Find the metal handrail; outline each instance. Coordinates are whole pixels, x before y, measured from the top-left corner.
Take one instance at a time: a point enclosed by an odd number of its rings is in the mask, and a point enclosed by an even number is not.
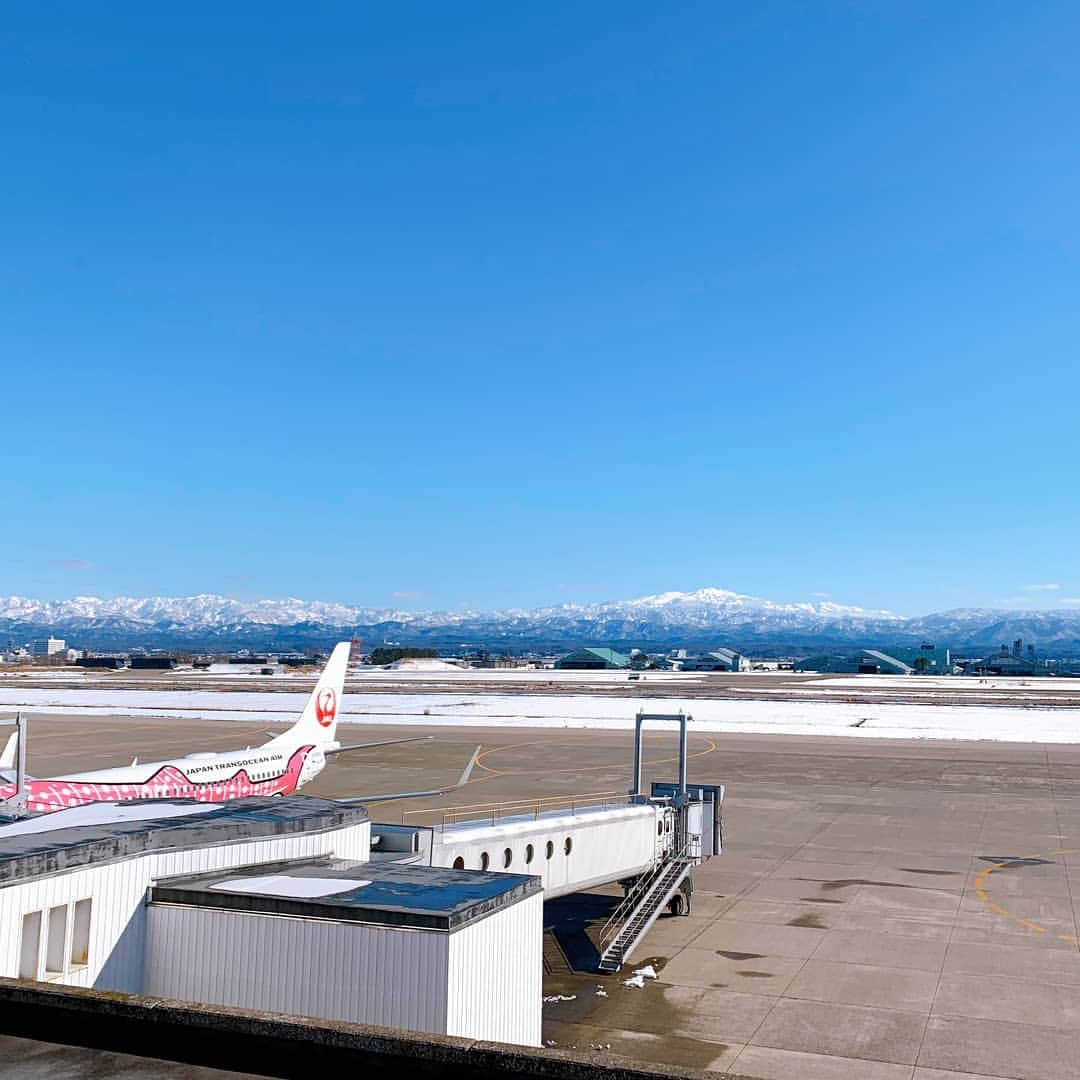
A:
[[[639,877],[618,906],[601,928],[599,936],[601,954],[615,940],[629,914],[656,884],[673,863],[688,856],[689,840],[676,853],[660,858],[655,868],[648,873]]]
[[[470,820],[490,819],[493,825],[501,818],[532,816],[535,820],[545,813],[560,809],[566,809],[573,814],[579,809],[595,808],[613,805],[625,805],[635,800],[624,792],[609,791],[582,795],[562,795],[523,800],[513,800],[502,802],[437,808],[422,808],[402,812],[402,825],[409,824],[410,820],[422,816],[438,815],[440,819],[436,827],[443,827]]]

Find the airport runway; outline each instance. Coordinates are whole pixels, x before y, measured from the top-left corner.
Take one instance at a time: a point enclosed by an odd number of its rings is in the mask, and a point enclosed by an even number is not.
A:
[[[979,1077],[1072,1080],[1080,1055],[1080,868],[1080,746],[966,742],[856,740],[788,736],[716,735],[692,738],[691,779],[726,783],[725,855],[697,871],[693,915],[658,921],[630,968],[653,963],[660,977],[635,990],[614,979],[568,969],[588,955],[588,925],[604,918],[615,891],[551,902],[546,994],[573,998],[545,1005],[545,1039],[560,1048],[684,1068],[724,1070],[764,1080],[975,1080]],[[453,781],[477,742],[486,747],[472,783],[442,803],[467,804],[560,794],[626,790],[632,742],[624,731],[435,728],[436,741],[357,754],[326,770],[305,792],[333,796],[422,788]],[[38,775],[152,759],[192,749],[223,749],[263,740],[263,725],[232,722],[34,716],[29,769]],[[648,741],[649,778],[673,779],[675,737],[658,733]],[[349,726],[349,741],[422,734],[422,729]],[[374,819],[392,821],[430,804],[371,804]]]
[[[714,700],[775,700],[872,704],[911,704],[1002,705],[1061,708],[1080,706],[1080,678],[1043,678],[832,675],[785,672],[711,673],[601,671],[595,672],[467,670],[448,674],[377,670],[349,674],[345,696],[355,704],[369,694],[542,695],[582,694],[627,699],[680,698]],[[8,668],[0,670],[0,687],[8,690],[75,688],[98,691],[147,690],[255,691],[261,693],[303,692],[315,684],[315,670],[282,676],[234,675],[181,671],[84,672],[73,669]]]

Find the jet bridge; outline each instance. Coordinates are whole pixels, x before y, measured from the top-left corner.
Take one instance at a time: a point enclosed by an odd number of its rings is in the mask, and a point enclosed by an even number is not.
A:
[[[400,825],[374,825],[373,858],[411,861],[439,867],[531,874],[540,877],[546,899],[617,882],[623,884],[627,895],[602,929],[599,946],[602,971],[615,971],[629,957],[661,913],[690,914],[693,868],[722,850],[721,817],[723,786],[687,783],[687,715],[637,713],[635,727],[633,786],[629,792],[610,792],[408,812]],[[677,781],[653,783],[648,794],[643,791],[643,725],[655,722],[679,723],[679,768]]]

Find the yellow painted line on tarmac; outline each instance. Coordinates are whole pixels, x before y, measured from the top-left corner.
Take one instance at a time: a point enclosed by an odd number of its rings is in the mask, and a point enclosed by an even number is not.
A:
[[[985,886],[986,878],[995,871],[1007,868],[1019,862],[1043,859],[1043,854],[1037,853],[1013,859],[1000,861],[980,872],[974,879],[976,896],[997,914],[1011,919],[1020,926],[1037,933],[1048,933],[1048,928],[1030,920],[1013,915],[1008,909],[990,899]],[[1080,945],[1080,938],[1070,935],[1058,934],[1058,939],[1073,944]],[[1076,849],[1060,849],[1048,853],[1052,855],[1067,855],[1076,853]]]
[[[1036,932],[1043,933],[1047,932],[1047,928],[1023,918],[1016,918],[1015,921],[1019,924]]]

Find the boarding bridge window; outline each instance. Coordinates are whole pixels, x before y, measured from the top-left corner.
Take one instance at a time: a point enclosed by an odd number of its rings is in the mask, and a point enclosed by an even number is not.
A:
[[[465,859],[461,856],[459,856],[454,859],[453,865],[453,869],[458,870],[463,870],[465,867]]]
[[[72,968],[83,967],[88,964],[89,941],[91,920],[92,900],[88,898],[76,902],[74,906],[71,941],[69,959]]]
[[[20,952],[19,973],[19,978],[35,980],[38,978],[40,954],[42,919],[43,913],[39,911],[26,913],[23,917]]]
[[[511,865],[513,856],[512,849],[508,847],[504,851],[504,868],[507,868]]]
[[[45,974],[46,978],[55,978],[64,975],[67,940],[68,907],[66,904],[50,908],[48,916]]]

